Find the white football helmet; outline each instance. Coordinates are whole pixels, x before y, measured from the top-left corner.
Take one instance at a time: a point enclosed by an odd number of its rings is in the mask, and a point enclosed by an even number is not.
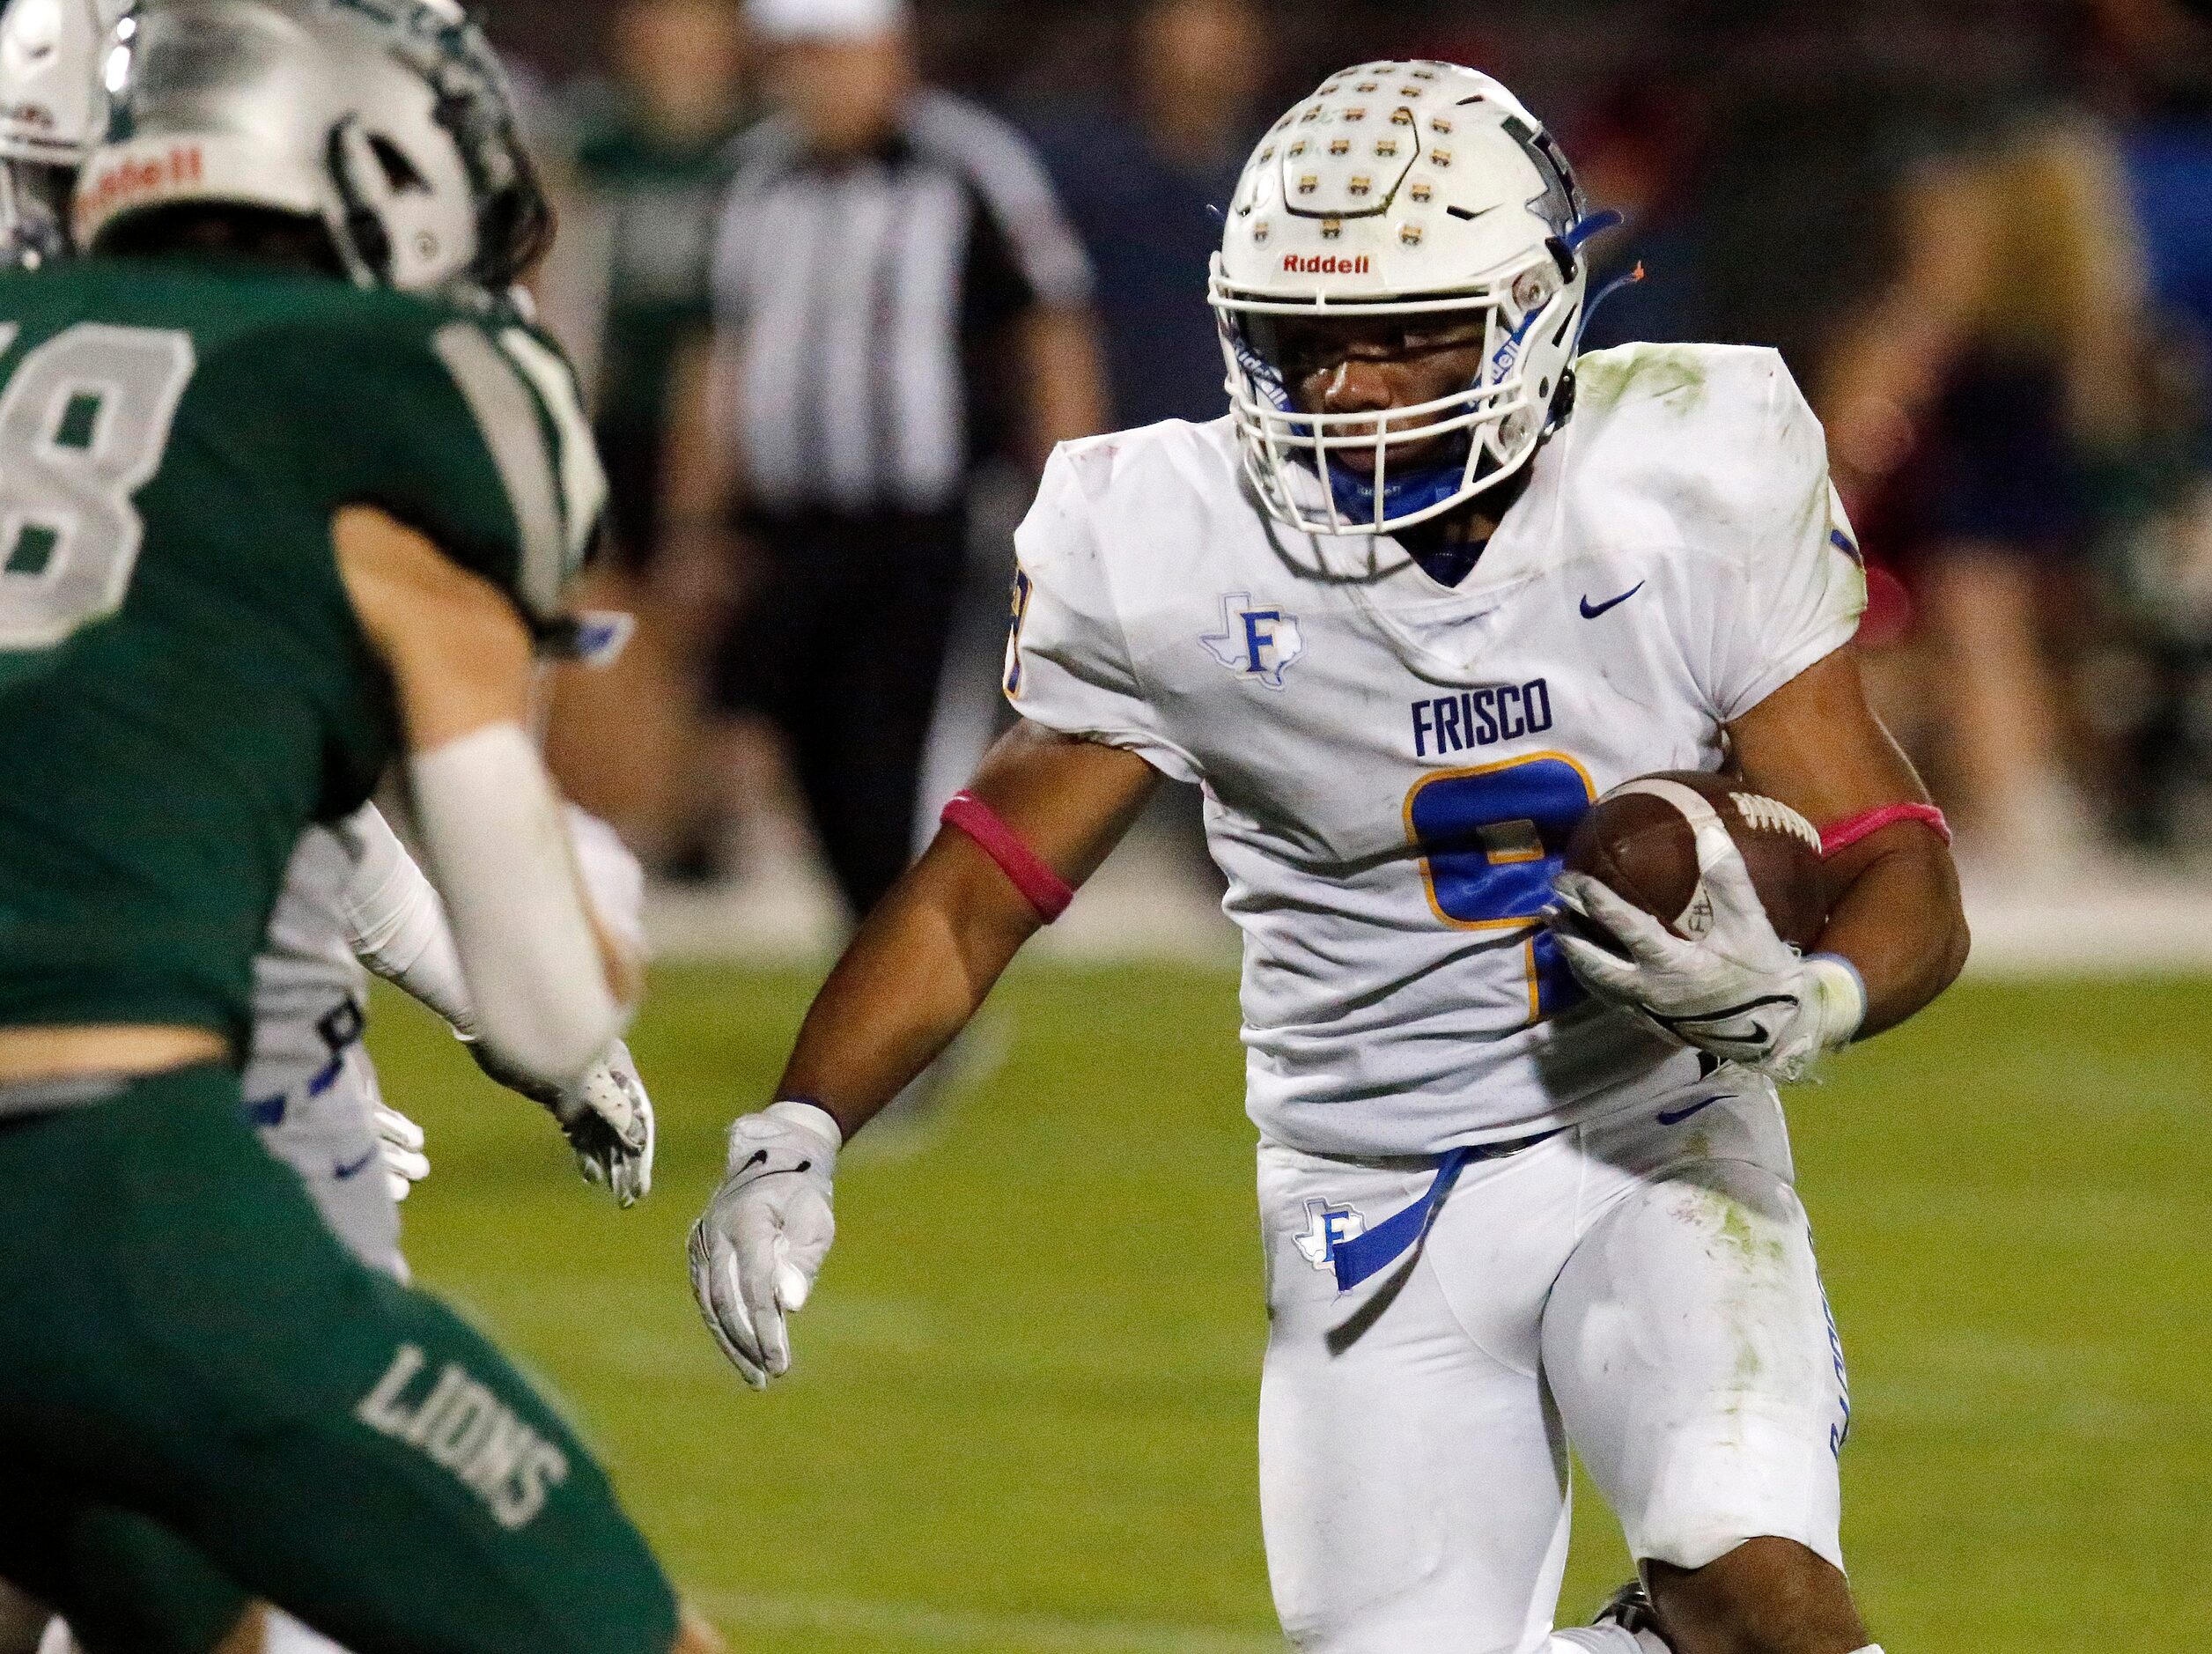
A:
[[[520,135],[510,84],[484,37],[455,0],[143,0],[123,25],[105,75],[113,112],[107,137],[85,161],[74,203],[75,241],[85,248],[139,214],[191,203],[232,205],[316,219],[326,226],[349,274],[360,285],[504,295],[547,244],[552,215]]]
[[[32,267],[67,253],[69,203],[84,159],[107,133],[108,108],[101,75],[102,61],[131,0],[11,0],[0,18],[0,262]]]
[[[1568,163],[1542,126],[1508,90],[1489,76],[1445,62],[1372,63],[1337,74],[1277,122],[1246,164],[1210,284],[1228,364],[1233,417],[1250,478],[1272,516],[1298,532],[1331,535],[1384,535],[1442,514],[1519,472],[1572,406],[1571,380],[1589,279],[1582,243],[1618,219],[1589,217]],[[1484,321],[1483,371],[1467,388],[1433,403],[1390,412],[1306,413],[1295,406],[1283,346],[1284,322],[1325,318],[1369,322],[1382,319]],[[1393,462],[1394,450],[1448,437],[1447,458]],[[1371,472],[1344,464],[1338,457],[1355,448],[1372,457]]]

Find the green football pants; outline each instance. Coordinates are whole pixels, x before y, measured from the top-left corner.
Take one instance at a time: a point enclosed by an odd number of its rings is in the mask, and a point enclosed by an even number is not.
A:
[[[95,1636],[115,1614],[161,1619],[124,1646],[190,1650],[224,1610],[217,1581],[161,1562],[159,1540],[117,1533],[114,1512],[150,1519],[241,1591],[275,1602],[360,1654],[666,1654],[677,1626],[673,1593],[601,1471],[565,1423],[490,1345],[437,1301],[366,1269],[330,1237],[296,1178],[265,1154],[245,1120],[235,1074],[210,1067],[141,1081],[109,1102],[0,1123],[0,1458],[22,1468],[25,1494],[0,1514],[0,1573],[91,1619]],[[168,1583],[120,1601],[134,1554]]]

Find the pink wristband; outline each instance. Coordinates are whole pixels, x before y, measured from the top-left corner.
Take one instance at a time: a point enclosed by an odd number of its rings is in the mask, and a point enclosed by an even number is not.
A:
[[[1906,802],[1879,808],[1822,831],[1822,855],[1832,858],[1888,827],[1903,823],[1914,823],[1927,826],[1949,846],[1954,838],[1942,810],[1932,805]]]
[[[1046,925],[1063,916],[1074,897],[1074,890],[1020,838],[990,806],[967,791],[956,794],[942,811],[941,822],[968,836],[1000,868]]]

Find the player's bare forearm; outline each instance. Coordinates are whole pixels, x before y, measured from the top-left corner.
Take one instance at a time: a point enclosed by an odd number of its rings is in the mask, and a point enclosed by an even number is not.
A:
[[[1862,863],[1852,872],[1831,875],[1835,881],[1830,919],[1819,949],[1851,960],[1868,987],[1868,1010],[1859,1037],[1869,1037],[1900,1024],[1930,1003],[1956,980],[1966,961],[1971,939],[1960,903],[1957,872],[1943,842],[1924,827],[1905,823],[1877,835],[1887,844],[1869,843],[1838,860]],[[1920,922],[1899,923],[1901,915],[1920,916]]]
[[[998,978],[1040,922],[996,868],[957,834],[947,831],[868,917],[820,992],[803,1025],[778,1095],[815,1100],[834,1115],[848,1138],[936,1058],[979,1008]]]
[[[949,827],[865,922],[829,978],[806,1019],[779,1093],[815,1101],[833,1114],[849,1138],[935,1059],[973,1016],[1021,948],[1043,925],[1041,916],[998,863],[965,833]],[[986,757],[971,789],[1025,846],[1071,887],[1079,888],[1102,863],[1151,797],[1159,776],[1139,757],[1020,723]]]
[[[1897,1026],[1928,1004],[1955,980],[1965,963],[1970,942],[1955,867],[1943,840],[1922,823],[1906,822],[1888,827],[1829,860],[1830,919],[1818,947],[1847,959],[1861,974],[1869,997],[1862,1038]],[[1824,829],[1898,803],[1927,803],[1928,794],[1913,767],[1867,703],[1855,658],[1847,649],[1818,664],[1729,727],[1738,764],[1751,786],[1791,805]]]

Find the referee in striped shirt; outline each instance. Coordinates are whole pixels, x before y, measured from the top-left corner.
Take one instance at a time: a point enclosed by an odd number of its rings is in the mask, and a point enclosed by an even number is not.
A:
[[[917,85],[905,0],[749,0],[749,21],[771,50],[769,85],[778,112],[740,140],[734,181],[721,216],[715,271],[715,329],[689,498],[676,509],[736,523],[748,571],[735,622],[710,666],[717,711],[764,713],[780,730],[833,873],[853,914],[864,914],[909,865],[917,838],[917,794],[948,633],[965,571],[969,484],[982,456],[1009,450],[1036,466],[1056,442],[1095,432],[1105,417],[1086,258],[1039,164],[1014,129],[977,107]]]

